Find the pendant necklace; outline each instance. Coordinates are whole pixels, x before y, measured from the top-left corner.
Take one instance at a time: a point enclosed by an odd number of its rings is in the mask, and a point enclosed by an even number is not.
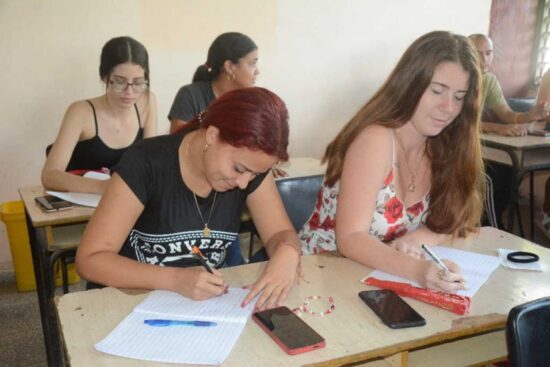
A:
[[[214,209],[216,199],[217,195],[217,191],[215,191],[213,200],[208,215],[206,222],[200,208],[195,192],[192,189],[191,191],[193,194],[194,199],[200,218],[204,225],[202,232],[205,238],[206,237],[210,237],[211,231],[209,227],[208,226],[209,221],[210,223],[211,216]],[[191,144],[191,136],[189,136],[189,141],[186,147],[185,153],[186,157],[189,157],[189,148]],[[203,149],[203,154],[206,149],[207,144]]]
[[[414,192],[416,188],[415,179],[416,178],[414,173],[411,169],[408,162],[406,155],[405,157],[406,151],[402,142],[400,138],[399,138],[396,133],[396,139],[402,150],[404,154],[403,161],[404,159],[405,165],[411,177],[410,182],[407,186],[407,190],[410,192]],[[419,168],[422,162],[422,158],[424,154],[424,151],[421,156],[421,158],[414,171],[418,171]]]
[[[217,192],[215,192],[212,204],[210,208],[207,220],[205,221],[199,206],[197,198],[195,193],[193,191],[193,195],[198,212],[201,219],[204,225],[204,229],[202,231],[204,236],[206,237],[210,237],[210,229],[208,226],[214,207],[217,194]]]

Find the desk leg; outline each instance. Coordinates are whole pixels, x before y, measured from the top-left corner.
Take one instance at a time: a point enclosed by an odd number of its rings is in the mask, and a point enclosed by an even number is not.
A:
[[[514,233],[514,215],[517,209],[519,210],[518,198],[519,182],[520,176],[518,173],[518,167],[514,165],[513,170],[512,181],[512,185],[510,193],[510,199],[508,209],[508,220],[507,227],[509,233]],[[518,224],[521,230],[521,223]],[[520,217],[518,215],[518,221],[520,221]]]
[[[530,212],[529,216],[530,220],[530,240],[534,242],[535,240],[534,220],[535,216],[534,199],[534,171],[530,171],[529,174],[529,206]]]
[[[408,351],[404,351],[402,352],[397,354],[386,358],[384,360],[387,364],[393,367],[407,367],[409,366],[408,361]]]
[[[36,288],[39,304],[47,359],[49,367],[57,367],[62,366],[61,352],[59,334],[55,308],[54,303],[54,287],[52,287],[53,281],[50,269],[49,258],[47,247],[47,241],[45,228],[34,228],[28,215],[26,212],[26,218],[29,236],[32,257],[36,283]]]

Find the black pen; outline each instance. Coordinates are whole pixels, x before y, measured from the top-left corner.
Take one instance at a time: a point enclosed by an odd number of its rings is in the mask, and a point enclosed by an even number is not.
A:
[[[194,255],[199,261],[205,269],[207,271],[212,274],[213,274],[212,270],[207,263],[199,248],[195,245],[193,245],[192,250],[192,251]]]

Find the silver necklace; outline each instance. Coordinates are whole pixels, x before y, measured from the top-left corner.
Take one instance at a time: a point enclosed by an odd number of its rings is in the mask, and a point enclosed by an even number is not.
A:
[[[407,186],[407,190],[410,192],[414,192],[416,188],[415,179],[416,177],[414,173],[411,169],[406,156],[406,151],[402,142],[400,138],[395,134],[396,135],[396,139],[402,150],[404,155],[403,159],[405,163],[405,165],[410,175],[411,180]],[[414,171],[418,171],[419,168],[422,162],[422,158],[424,153],[424,151],[421,156],[421,158]]]

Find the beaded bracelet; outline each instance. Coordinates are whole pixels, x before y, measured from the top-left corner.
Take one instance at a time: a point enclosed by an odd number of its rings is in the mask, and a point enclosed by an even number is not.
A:
[[[310,314],[314,316],[324,316],[334,312],[335,308],[334,299],[332,296],[327,297],[319,296],[310,296],[306,297],[302,305],[292,310],[296,315],[300,316],[304,313]],[[326,310],[322,311],[315,311],[311,310],[309,306],[312,301],[321,301],[325,299],[329,306]]]

